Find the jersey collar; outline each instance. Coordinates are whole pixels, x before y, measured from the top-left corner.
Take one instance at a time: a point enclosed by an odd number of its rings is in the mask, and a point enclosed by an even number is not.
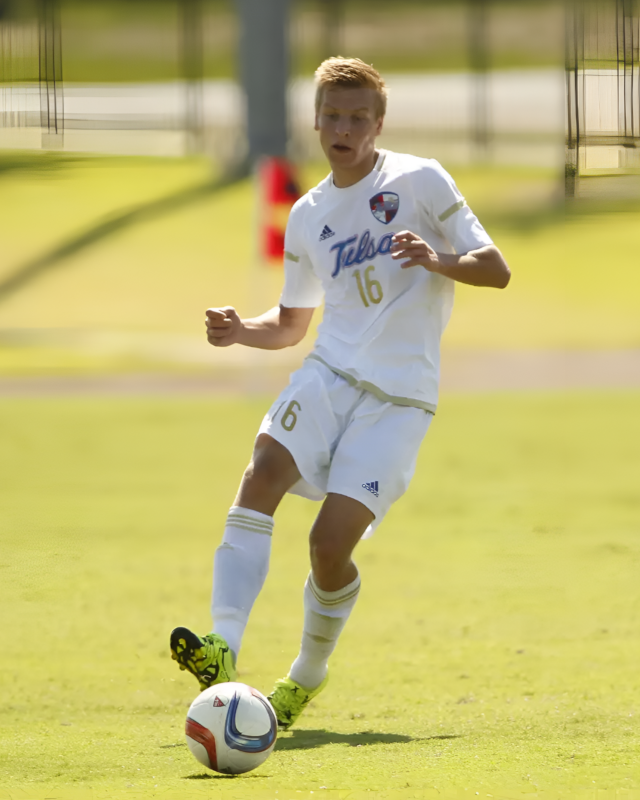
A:
[[[329,176],[329,182],[330,190],[341,197],[344,197],[349,194],[358,192],[362,189],[374,183],[378,175],[382,170],[387,157],[387,151],[378,148],[378,156],[372,170],[358,182],[347,187],[336,187],[333,181],[333,172]]]

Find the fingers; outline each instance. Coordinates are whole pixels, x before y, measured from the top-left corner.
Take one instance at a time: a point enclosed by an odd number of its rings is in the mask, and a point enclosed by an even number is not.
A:
[[[231,307],[225,307],[223,308],[211,308],[207,309],[206,314],[207,321],[212,320],[220,320],[229,319],[235,315],[235,309]]]
[[[417,235],[410,231],[407,230],[394,234],[393,239],[392,239],[394,243],[402,241],[412,241],[421,239]]]
[[[394,235],[392,239],[393,244],[390,249],[392,256],[395,260],[399,260],[413,256],[417,256],[422,251],[423,253],[426,243],[418,236],[410,231],[403,231]]]
[[[390,251],[394,258],[402,257],[402,254],[416,254],[420,252],[425,252],[426,243],[420,241],[416,242],[405,242],[396,244],[391,246]]]
[[[220,335],[209,332],[207,335],[207,342],[215,347],[226,347],[235,342],[228,333]]]
[[[207,309],[206,313],[205,322],[208,342],[215,346],[225,346],[229,343],[228,339],[233,332],[234,328],[234,324],[237,319],[237,315],[234,308],[230,307],[214,308]]]
[[[410,259],[416,263],[429,259],[429,250],[425,243],[421,242],[414,245],[401,246],[402,248],[395,251],[392,250],[392,258],[397,261],[403,261],[406,259]],[[404,263],[400,266],[406,266]]]
[[[402,269],[420,265],[429,268],[428,265],[436,256],[435,252],[428,243],[423,240],[411,231],[403,231],[393,236],[393,243],[390,250],[393,259],[397,261],[402,261],[401,266]]]
[[[224,308],[211,308],[206,311],[205,323],[208,329],[222,329],[229,328],[232,326],[237,315],[235,311],[232,307],[226,307]]]
[[[216,327],[207,327],[207,339],[209,343],[215,346],[219,346],[227,344],[233,331],[230,325],[224,328]]]
[[[225,317],[217,317],[213,318],[209,317],[205,319],[205,324],[207,328],[219,328],[221,329],[226,328],[230,328],[233,324],[233,320]]]

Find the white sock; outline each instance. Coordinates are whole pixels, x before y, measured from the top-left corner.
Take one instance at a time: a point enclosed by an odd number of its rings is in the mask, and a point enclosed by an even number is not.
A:
[[[211,611],[214,623],[213,632],[222,636],[229,645],[236,663],[249,614],[268,574],[274,518],[259,512],[239,507],[232,507],[229,512],[222,541],[215,554]]]
[[[360,588],[360,576],[343,588],[334,592],[325,592],[318,587],[310,572],[304,590],[304,625],[300,653],[292,665],[289,675],[297,683],[307,689],[314,689],[324,680],[328,669],[328,660],[335,648],[339,637],[357,600]]]

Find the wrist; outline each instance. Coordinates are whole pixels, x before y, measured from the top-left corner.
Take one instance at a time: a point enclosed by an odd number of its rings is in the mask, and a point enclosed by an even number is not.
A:
[[[429,271],[434,273],[446,275],[447,271],[447,264],[443,259],[442,254],[437,253],[435,258],[429,259],[425,262],[423,266]]]
[[[246,335],[249,330],[243,321],[239,319],[234,338],[235,343],[241,344],[245,344]]]

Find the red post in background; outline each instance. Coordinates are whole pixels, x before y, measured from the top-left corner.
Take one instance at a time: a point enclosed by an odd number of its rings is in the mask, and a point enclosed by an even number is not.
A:
[[[301,196],[301,192],[294,165],[285,158],[275,157],[266,157],[259,163],[258,174],[261,201],[259,240],[259,249],[262,259],[272,265],[281,265],[284,251],[284,236],[289,213],[293,205]]]

